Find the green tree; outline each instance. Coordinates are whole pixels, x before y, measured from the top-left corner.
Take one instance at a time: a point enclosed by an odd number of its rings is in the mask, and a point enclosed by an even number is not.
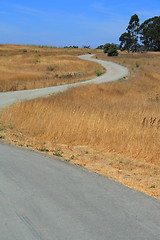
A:
[[[96,48],[99,49],[104,49],[104,45],[100,45]]]
[[[115,44],[113,44],[109,47],[108,52],[108,56],[118,56],[118,53],[117,48]]]
[[[108,51],[112,44],[108,43],[107,42],[104,46],[104,53],[108,53]]]
[[[122,50],[125,50],[130,51],[131,41],[131,37],[130,33],[125,32],[125,33],[122,34],[119,39],[120,43],[120,48],[119,46],[120,50],[124,51]]]
[[[84,45],[83,48],[90,49],[90,46],[88,45]]]
[[[140,39],[141,41],[144,45],[146,50],[151,51],[160,51],[160,17],[156,16],[152,18],[150,18],[142,23],[139,28],[139,34],[141,35]]]
[[[130,19],[129,24],[126,30],[128,31],[124,33],[120,36],[119,40],[120,42],[120,49],[122,50],[126,50],[134,52],[136,52],[138,48],[139,44],[138,43],[138,36],[139,22],[139,18],[137,14],[134,14]]]
[[[131,17],[129,24],[127,28],[128,33],[130,34],[131,40],[130,49],[132,52],[136,52],[139,44],[138,43],[138,30],[140,25],[139,22],[139,18],[137,14],[135,14],[132,16]]]
[[[108,56],[118,56],[117,46],[114,44],[106,43],[104,46],[104,53],[108,53]]]

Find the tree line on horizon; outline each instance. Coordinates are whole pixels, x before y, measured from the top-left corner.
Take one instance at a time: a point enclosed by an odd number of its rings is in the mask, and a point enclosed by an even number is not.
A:
[[[131,16],[129,23],[126,29],[126,32],[122,33],[120,37],[119,36],[120,45],[112,44],[106,43],[108,44],[98,46],[97,48],[100,49],[104,49],[104,53],[108,53],[109,45],[113,50],[113,47],[121,50],[122,51],[126,50],[127,51],[135,52],[139,51],[143,52],[144,51],[160,51],[160,16],[156,16],[148,19],[146,20],[141,24],[139,18],[137,14],[135,14]]]

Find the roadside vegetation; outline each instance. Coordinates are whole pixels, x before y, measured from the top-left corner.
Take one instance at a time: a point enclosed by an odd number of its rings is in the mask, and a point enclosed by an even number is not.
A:
[[[7,91],[11,91],[31,89],[46,87],[65,84],[82,81],[93,78],[97,75],[97,71],[103,73],[104,73],[104,69],[99,65],[95,63],[91,62],[85,62],[82,60],[77,58],[78,55],[89,53],[95,53],[99,50],[85,49],[79,49],[74,47],[66,48],[56,48],[41,46],[32,46],[10,45],[0,45],[0,92]]]
[[[85,167],[90,170],[101,174],[126,185],[156,198],[160,199],[160,118],[159,114],[160,102],[160,52],[138,53],[129,54],[124,52],[115,57],[112,57],[112,61],[128,67],[130,70],[130,77],[119,81],[97,85],[87,85],[69,89],[68,91],[40,99],[18,103],[4,110],[1,116],[0,121],[1,135],[5,140],[13,142],[20,146],[30,147],[30,148],[45,152],[53,156],[58,156],[71,163]],[[110,60],[110,57],[101,52],[95,57],[99,59]]]

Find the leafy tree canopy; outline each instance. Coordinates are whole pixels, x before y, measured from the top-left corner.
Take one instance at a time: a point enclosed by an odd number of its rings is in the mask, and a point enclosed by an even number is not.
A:
[[[108,53],[108,49],[110,48],[112,44],[108,43],[107,42],[104,46],[104,53]]]
[[[141,36],[140,38],[146,49],[146,50],[159,51],[160,51],[160,17],[156,16],[154,17],[149,19],[145,21],[140,25],[139,29],[139,33]]]
[[[117,45],[112,43],[113,44],[107,43],[104,45],[104,53],[108,53],[108,56],[118,56]]]
[[[120,49],[122,50],[126,50],[134,52],[136,52],[138,47],[138,36],[137,36],[139,25],[139,18],[137,14],[134,14],[130,19],[129,24],[126,30],[128,31],[124,33],[120,36],[119,41],[121,42],[120,45]]]
[[[120,49],[122,50],[126,50],[134,52],[139,51],[141,51],[141,49],[151,51],[160,51],[160,16],[156,16],[148,19],[144,21],[140,26],[139,21],[138,15],[134,14],[131,18],[129,22],[129,24],[126,30],[128,31],[124,33],[120,36],[119,40],[120,42]],[[138,42],[139,36],[140,34],[140,40],[143,45],[140,45]]]
[[[130,50],[131,40],[131,36],[129,32],[126,32],[124,33],[120,36],[119,41],[121,42],[120,45],[120,50],[123,50],[121,51],[125,50],[129,51]]]
[[[99,49],[104,49],[104,45],[100,45],[96,48]]]

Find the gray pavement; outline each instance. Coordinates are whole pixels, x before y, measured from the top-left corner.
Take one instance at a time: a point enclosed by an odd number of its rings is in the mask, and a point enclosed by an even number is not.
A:
[[[94,173],[88,172],[78,167],[73,166],[55,159],[50,158],[38,153],[6,145],[0,143],[0,239],[3,240],[160,240],[160,201],[152,198],[107,179]]]

